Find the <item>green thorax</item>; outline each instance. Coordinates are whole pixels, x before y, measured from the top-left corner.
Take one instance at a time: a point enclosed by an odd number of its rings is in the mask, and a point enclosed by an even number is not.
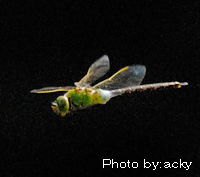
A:
[[[66,95],[69,99],[73,106],[78,107],[82,107],[91,106],[95,104],[105,104],[109,99],[102,95],[102,90],[98,89],[86,88],[76,88],[68,91]]]

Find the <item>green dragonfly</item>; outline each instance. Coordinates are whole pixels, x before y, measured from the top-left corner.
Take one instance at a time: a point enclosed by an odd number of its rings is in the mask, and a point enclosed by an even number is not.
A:
[[[110,67],[109,57],[105,55],[95,61],[90,67],[87,73],[79,82],[74,82],[75,86],[48,87],[37,89],[32,90],[31,93],[42,93],[63,92],[67,92],[63,95],[58,97],[52,104],[52,108],[54,112],[63,116],[70,112],[75,110],[84,108],[98,104],[105,104],[112,98],[116,96],[131,92],[140,90],[155,89],[159,88],[164,87],[172,86],[176,88],[180,88],[182,86],[188,85],[187,81],[182,83],[175,81],[177,82],[171,82],[159,83],[140,85],[145,75],[146,71],[146,67],[142,65],[137,65],[127,66],[121,69],[113,75],[107,79],[93,86],[90,85],[101,77],[106,74]]]

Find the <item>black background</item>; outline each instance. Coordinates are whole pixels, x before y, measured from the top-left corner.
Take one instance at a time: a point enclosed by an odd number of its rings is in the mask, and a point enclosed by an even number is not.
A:
[[[200,24],[200,3],[196,1],[158,1],[154,0],[132,1],[125,0],[123,1],[110,1],[106,2],[100,1],[65,1],[56,2],[44,1],[12,1],[1,4],[1,43],[2,49],[1,54],[1,91],[0,132],[1,142],[0,149],[1,153],[0,168],[3,176],[43,176],[47,175],[66,176],[75,176],[79,175],[92,176],[93,171],[98,176],[123,175],[127,172],[143,176],[150,174],[162,176],[200,176],[199,162],[200,156],[199,139],[200,135],[199,102],[199,90]],[[171,81],[187,81],[189,86],[179,89],[168,89],[133,93],[114,98],[105,105],[99,105],[75,112],[65,117],[59,117],[51,111],[50,103],[61,93],[47,94],[31,94],[30,90],[43,87],[71,85],[85,75],[90,65],[98,58],[106,53],[110,57],[111,67],[107,77],[126,65],[137,64],[144,64],[148,69],[143,83],[151,83]],[[103,169],[103,159],[113,159],[118,162],[138,162],[138,169],[112,169],[110,165]],[[180,159],[192,163],[188,171],[180,167],[164,169],[164,162],[179,162]],[[143,168],[143,159],[150,162],[162,162],[157,170]]]

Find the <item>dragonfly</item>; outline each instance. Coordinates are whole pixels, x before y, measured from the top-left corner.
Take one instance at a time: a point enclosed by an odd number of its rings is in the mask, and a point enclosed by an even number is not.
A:
[[[146,67],[142,65],[137,65],[127,66],[121,69],[110,77],[92,86],[92,84],[96,81],[101,77],[105,75],[110,68],[110,63],[109,59],[107,55],[103,55],[103,56],[96,60],[90,67],[87,73],[79,82],[75,82],[73,86],[48,87],[37,89],[32,90],[31,93],[46,93],[61,92],[65,92],[65,94],[60,96],[54,101],[52,103],[51,107],[55,113],[65,117],[69,113],[76,110],[81,109],[98,104],[105,104],[112,98],[125,93],[130,93],[134,91],[146,90],[150,89],[154,90],[155,89],[167,87],[172,86],[175,88],[180,88],[189,84],[186,82],[177,82],[179,81],[140,85],[146,73]]]

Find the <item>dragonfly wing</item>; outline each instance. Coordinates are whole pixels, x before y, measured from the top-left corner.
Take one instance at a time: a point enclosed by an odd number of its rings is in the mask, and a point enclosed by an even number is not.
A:
[[[110,67],[109,59],[107,55],[105,55],[95,61],[90,67],[87,73],[80,81],[75,83],[76,86],[79,87],[90,87],[91,84],[95,81],[101,77],[106,74]]]
[[[94,86],[93,87],[93,88],[97,88],[109,90],[118,89],[122,88],[136,85],[140,85],[145,75],[146,71],[146,67],[141,65],[135,65],[131,66],[127,66],[123,68],[109,78],[99,83]]]
[[[46,87],[44,88],[31,90],[31,93],[49,93],[58,92],[65,91],[65,92],[75,88],[75,86],[63,86],[65,87],[59,86],[61,87]]]

